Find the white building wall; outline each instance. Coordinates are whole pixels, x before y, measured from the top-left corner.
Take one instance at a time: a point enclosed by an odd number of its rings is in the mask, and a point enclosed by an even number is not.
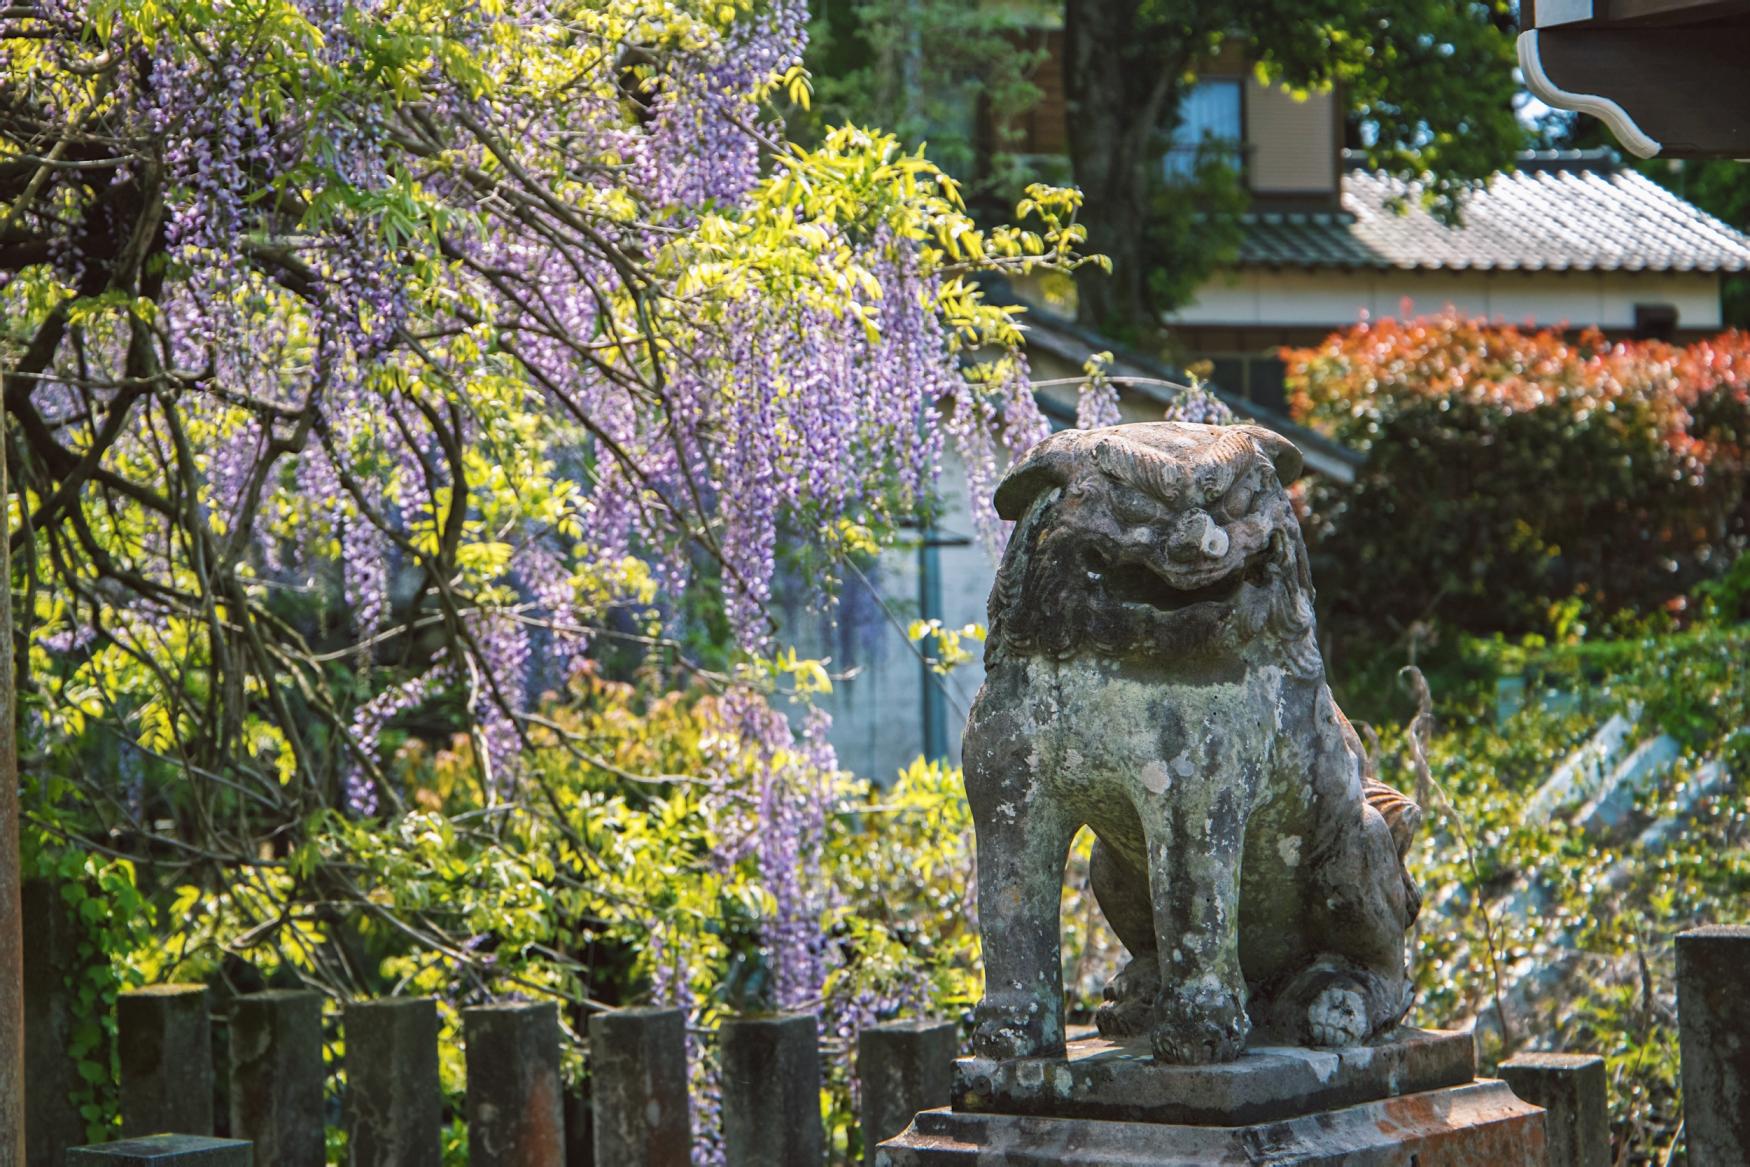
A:
[[[1183,325],[1345,327],[1360,319],[1437,313],[1450,307],[1464,314],[1515,324],[1632,328],[1635,304],[1673,304],[1678,310],[1678,327],[1689,329],[1720,328],[1720,277],[1709,273],[1361,271],[1248,270],[1219,274],[1200,289],[1194,301],[1169,319]]]

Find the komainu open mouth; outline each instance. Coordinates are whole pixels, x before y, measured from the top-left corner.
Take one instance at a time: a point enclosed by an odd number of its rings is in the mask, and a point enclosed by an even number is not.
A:
[[[1264,556],[1238,566],[1230,573],[1210,583],[1194,588],[1180,588],[1144,564],[1137,562],[1110,564],[1096,551],[1090,549],[1086,554],[1088,582],[1103,591],[1107,598],[1120,603],[1145,605],[1164,612],[1175,612],[1203,603],[1225,603],[1235,600],[1244,581],[1259,576]]]

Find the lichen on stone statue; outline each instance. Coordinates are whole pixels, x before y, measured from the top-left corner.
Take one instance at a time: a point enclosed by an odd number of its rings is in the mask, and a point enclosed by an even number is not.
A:
[[[1076,831],[1093,830],[1092,889],[1132,960],[1109,984],[1096,1022],[1108,1038],[1147,1034],[1157,1060],[1184,1064],[1233,1060],[1253,1037],[1284,1045],[1343,1046],[1364,1042],[1397,1024],[1412,1000],[1404,943],[1420,901],[1403,861],[1421,812],[1409,799],[1372,778],[1361,743],[1329,692],[1316,639],[1308,558],[1287,491],[1302,457],[1284,437],[1260,428],[1164,422],[1060,433],[1036,445],[997,488],[996,509],[1015,525],[991,595],[986,680],[970,716],[962,754],[977,833],[978,893],[987,981],[973,1041],[981,1057],[1051,1056],[1064,1050],[1059,907],[1065,856]]]

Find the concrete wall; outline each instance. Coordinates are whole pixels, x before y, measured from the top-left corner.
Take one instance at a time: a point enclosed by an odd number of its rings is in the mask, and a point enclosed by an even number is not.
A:
[[[1704,273],[1367,271],[1248,270],[1219,274],[1199,289],[1195,301],[1171,317],[1169,323],[1196,325],[1347,327],[1361,318],[1435,313],[1452,306],[1461,313],[1515,323],[1633,328],[1635,304],[1668,303],[1678,308],[1680,329],[1720,327],[1720,283],[1718,275]]]
[[[785,611],[783,637],[802,654],[828,658],[832,673],[852,672],[855,676],[836,682],[833,693],[818,701],[834,718],[830,737],[843,767],[886,786],[924,751],[923,672],[915,648],[905,636],[906,626],[919,615],[917,539],[886,553],[866,582],[851,574],[845,581],[840,602],[829,612],[809,612],[796,605]],[[937,547],[942,621],[950,627],[985,622],[985,606],[997,557],[978,540],[972,522],[964,468],[957,457],[946,456],[939,485],[945,505],[937,533],[944,537],[971,537],[969,545]],[[949,759],[958,765],[964,721],[983,677],[981,643],[966,642],[975,660],[934,681],[943,685]]]

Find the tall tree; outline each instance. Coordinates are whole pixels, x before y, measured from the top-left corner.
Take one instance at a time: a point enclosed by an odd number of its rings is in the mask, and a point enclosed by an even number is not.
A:
[[[1299,88],[1335,86],[1350,118],[1352,142],[1373,165],[1408,178],[1426,176],[1422,196],[1445,215],[1462,214],[1462,194],[1511,161],[1526,133],[1513,114],[1512,9],[1507,0],[1414,0],[1388,5],[1350,0],[1251,0],[1239,3],[1198,0],[1065,0],[1064,75],[1073,176],[1085,194],[1091,245],[1112,257],[1112,274],[1083,272],[1078,285],[1082,317],[1121,334],[1147,333],[1168,304],[1152,302],[1148,273],[1163,249],[1150,240],[1154,201],[1163,193],[1160,151],[1179,118],[1179,106],[1202,66],[1231,42],[1241,42],[1264,80]],[[1186,238],[1168,240],[1174,263],[1216,262],[1224,233],[1210,231],[1201,249],[1195,219],[1185,219]]]
[[[888,135],[845,127],[805,149],[783,140],[774,100],[805,101],[805,4],[560,0],[526,11],[432,0],[42,1],[0,6],[0,373],[15,518],[0,538],[18,563],[27,856],[31,837],[100,839],[169,884],[213,887],[252,905],[304,893],[319,822],[417,810],[391,769],[397,738],[422,717],[464,737],[482,805],[521,797],[531,735],[547,731],[542,692],[623,643],[709,667],[771,648],[767,607],[780,544],[817,566],[868,548],[926,503],[945,447],[960,448],[984,498],[1003,461],[1042,432],[1010,311],[984,302],[972,275],[1078,263],[1074,192],[1034,188],[1019,226],[983,230],[966,215],[956,183]],[[0,1106],[6,1105],[7,1024],[18,995],[0,980]],[[0,839],[14,828],[10,786],[0,786]],[[274,933],[291,915],[272,908],[260,920]]]

